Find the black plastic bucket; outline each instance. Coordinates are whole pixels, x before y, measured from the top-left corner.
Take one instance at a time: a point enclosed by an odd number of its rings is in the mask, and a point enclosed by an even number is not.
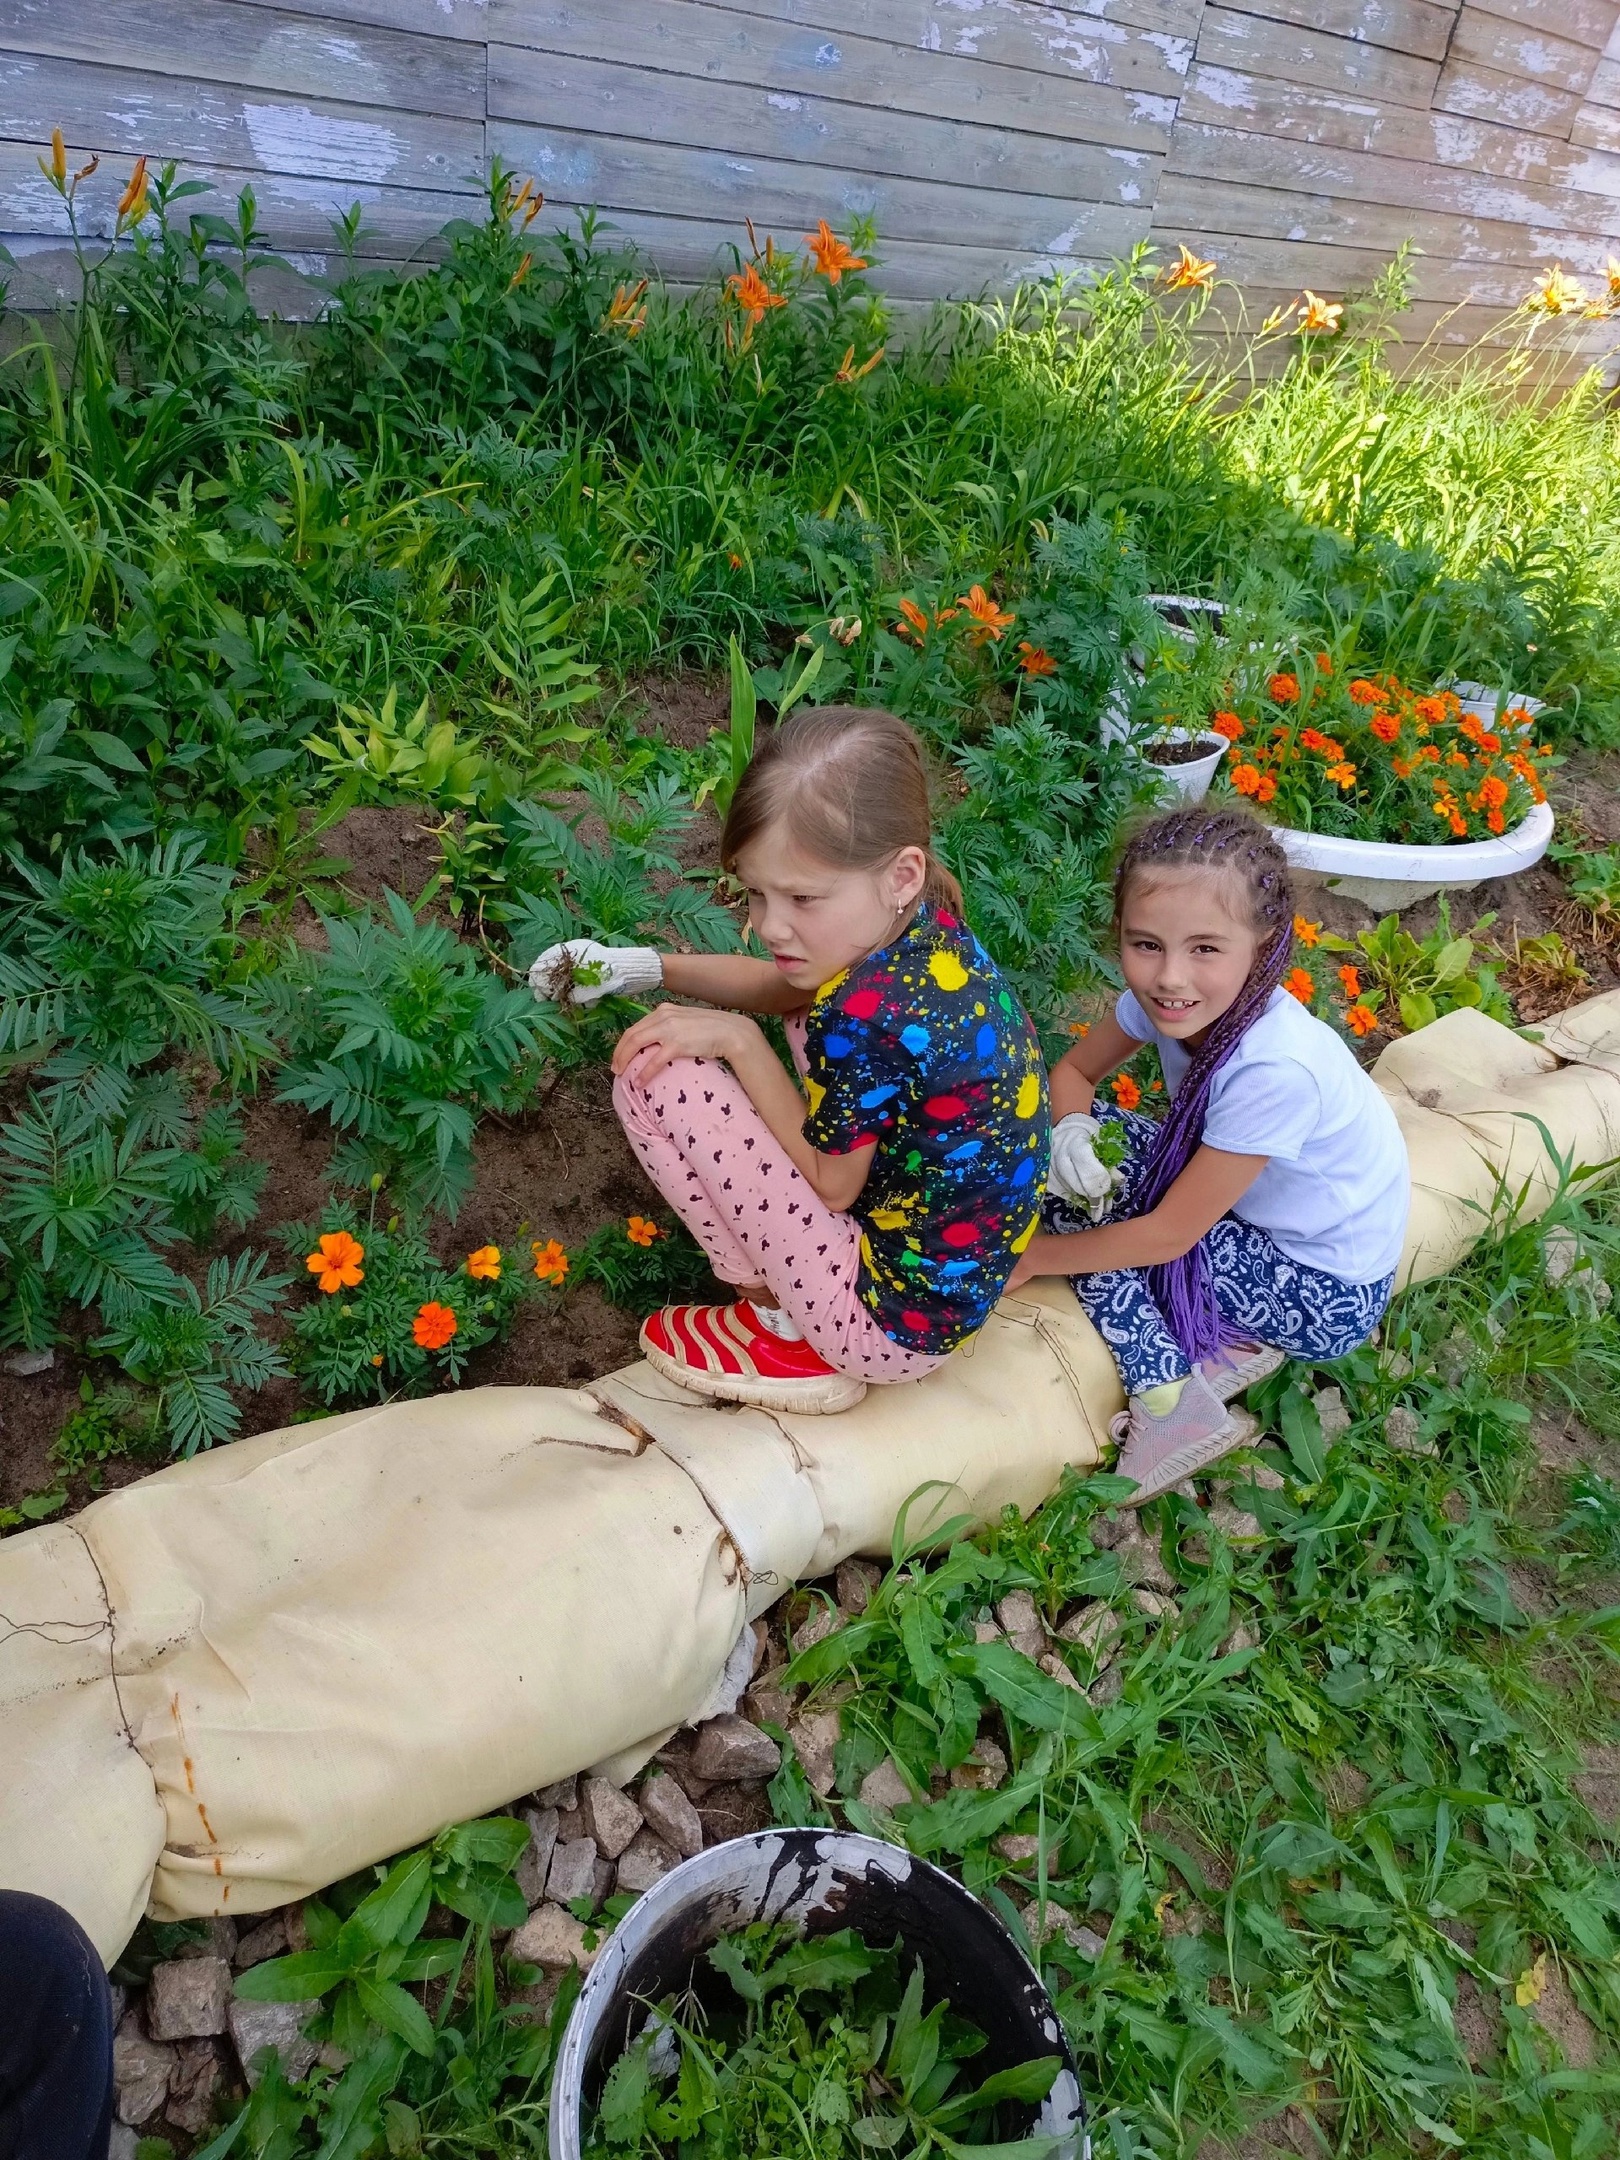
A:
[[[608,1939],[585,1983],[566,2030],[554,2078],[550,2117],[551,2160],[581,2160],[583,2110],[596,2102],[609,2067],[639,2033],[651,2004],[686,1987],[694,1963],[713,1942],[759,1920],[783,1920],[812,1936],[851,1927],[874,1944],[900,1940],[908,1960],[921,1958],[930,1997],[944,1996],[986,2035],[987,2045],[972,2067],[981,2076],[1058,2052],[1064,2067],[1024,2135],[1060,2138],[1055,2160],[1090,2160],[1084,2104],[1075,2065],[1046,1989],[1002,1920],[942,1870],[886,1842],[826,1829],[777,1829],[722,1843],[677,1866],[646,1893]]]

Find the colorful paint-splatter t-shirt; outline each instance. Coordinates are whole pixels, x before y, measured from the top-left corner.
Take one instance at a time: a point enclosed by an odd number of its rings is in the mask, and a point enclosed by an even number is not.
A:
[[[825,1154],[848,1154],[875,1142],[877,1156],[852,1211],[862,1225],[860,1293],[885,1334],[911,1350],[942,1354],[982,1327],[1035,1228],[1049,1161],[1050,1115],[1044,1070],[1033,1026],[975,935],[955,916],[925,904],[902,936],[819,989],[806,1020],[807,1140]]]

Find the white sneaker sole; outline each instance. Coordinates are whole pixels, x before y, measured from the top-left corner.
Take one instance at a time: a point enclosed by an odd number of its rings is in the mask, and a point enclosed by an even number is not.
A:
[[[697,1371],[652,1345],[642,1342],[642,1354],[652,1368],[688,1392],[711,1400],[805,1415],[832,1414],[856,1405],[867,1392],[867,1382],[857,1377],[835,1373],[814,1377],[774,1379]]]
[[[1287,1359],[1283,1351],[1262,1347],[1229,1362],[1219,1359],[1201,1363],[1199,1370],[1212,1390],[1222,1402],[1229,1403],[1278,1370]]]

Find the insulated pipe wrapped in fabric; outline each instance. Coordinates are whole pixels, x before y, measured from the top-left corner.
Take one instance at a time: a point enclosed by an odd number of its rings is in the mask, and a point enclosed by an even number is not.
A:
[[[162,1918],[252,1913],[294,1898],[581,1767],[627,1776],[675,1726],[706,1713],[746,1615],[853,1552],[884,1553],[907,1496],[933,1482],[909,1521],[913,1535],[951,1514],[1037,1506],[1069,1463],[1092,1466],[1122,1392],[1111,1360],[1064,1283],[1046,1280],[1006,1299],[983,1333],[920,1383],[882,1389],[836,1418],[775,1416],[696,1402],[638,1364],[582,1390],[492,1387],[343,1415],[242,1441],[103,1497],[76,1518],[11,1537],[0,1548],[0,1883],[57,1897],[111,1959],[145,1908]],[[1472,1012],[1458,1012],[1387,1050],[1376,1072],[1406,1130],[1415,1172],[1407,1277],[1453,1265],[1485,1224],[1503,1168],[1543,1205],[1551,1186],[1538,1118],[1559,1149],[1591,1164],[1620,1151],[1620,994],[1563,1015],[1540,1048]]]

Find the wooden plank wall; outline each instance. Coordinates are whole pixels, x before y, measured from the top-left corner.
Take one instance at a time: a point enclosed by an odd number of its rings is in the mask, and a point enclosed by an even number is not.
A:
[[[1241,283],[1253,319],[1307,286],[1332,297],[1368,281],[1403,238],[1418,246],[1415,333],[1457,343],[1479,335],[1555,261],[1600,289],[1620,245],[1620,0],[118,0],[0,0],[0,233],[19,260],[15,295],[35,305],[66,285],[60,209],[34,164],[53,121],[62,124],[73,160],[104,159],[83,193],[87,225],[104,230],[133,155],[176,159],[229,195],[251,181],[265,227],[303,270],[326,265],[334,215],[360,202],[368,257],[420,257],[447,218],[475,209],[482,165],[493,154],[536,176],[557,216],[591,204],[681,282],[701,276],[742,233],[743,217],[791,241],[818,219],[875,218],[887,290],[910,301],[997,288],[1052,268],[1083,271],[1149,238],[1169,251],[1183,239]],[[1616,333],[1592,324],[1591,349],[1606,352]]]

